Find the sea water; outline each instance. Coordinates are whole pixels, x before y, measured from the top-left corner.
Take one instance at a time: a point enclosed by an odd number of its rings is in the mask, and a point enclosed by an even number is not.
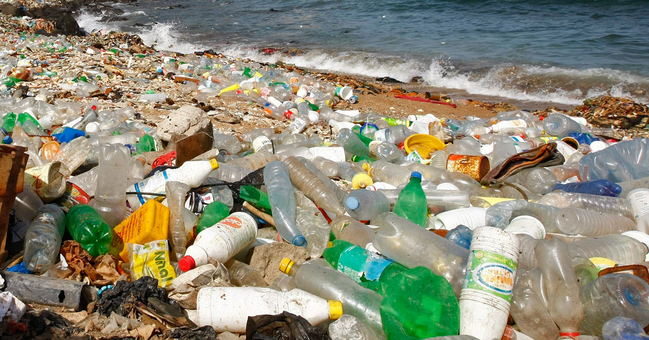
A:
[[[114,3],[112,9],[93,10],[83,9],[77,15],[80,26],[89,32],[100,30],[120,30],[139,34],[145,43],[158,49],[190,53],[196,50],[212,49],[230,56],[245,57],[262,62],[281,61],[303,67],[373,77],[390,77],[403,82],[419,81],[422,85],[461,91],[470,95],[494,96],[505,99],[573,105],[579,104],[586,98],[608,93],[617,96],[626,96],[643,103],[649,102],[649,10],[645,1],[614,0],[414,0],[406,1],[384,0],[298,0],[269,1],[199,0],[147,0],[128,3]]]

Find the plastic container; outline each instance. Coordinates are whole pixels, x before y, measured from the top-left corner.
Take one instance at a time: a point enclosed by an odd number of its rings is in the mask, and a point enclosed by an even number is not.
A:
[[[643,328],[649,325],[649,285],[639,277],[628,274],[618,273],[620,274],[609,274],[598,278],[580,289],[580,298],[584,306],[584,319],[580,327],[581,332],[585,334],[600,336],[602,335],[602,327],[606,321],[618,316],[628,317],[639,323]]]
[[[305,158],[298,157],[297,159],[312,173],[326,186],[329,191],[333,192],[337,198],[339,203],[343,206],[347,196],[347,192],[343,190],[334,182],[321,171],[317,168],[313,162]]]
[[[200,233],[196,238],[193,245],[188,247],[184,257],[181,258],[178,263],[180,269],[185,272],[197,267],[208,263],[208,259],[212,259],[224,263],[249,245],[255,241],[257,233],[257,224],[254,218],[248,214],[243,212],[235,212],[225,219]]]
[[[209,176],[211,172],[220,166],[214,158],[208,161],[188,161],[178,168],[174,169],[170,169],[158,172],[146,179],[126,189],[127,192],[134,192],[139,194],[133,195],[127,195],[127,199],[131,209],[137,209],[148,200],[158,196],[146,195],[146,193],[165,194],[165,185],[167,181],[174,181],[186,184],[192,188],[198,187]]]
[[[187,234],[185,226],[184,213],[185,198],[190,188],[187,184],[173,181],[166,182],[167,204],[170,213],[169,218],[169,230],[173,252],[175,253],[176,259],[180,259],[185,253],[187,242]]]
[[[345,204],[347,213],[352,217],[358,220],[368,220],[380,214],[390,211],[390,203],[386,197],[381,192],[365,190],[355,190],[350,192],[346,200],[346,204]]]
[[[347,153],[363,157],[369,157],[369,149],[360,139],[357,135],[347,128],[344,128],[339,131],[336,142],[344,148]]]
[[[382,142],[374,141],[370,143],[369,148],[371,157],[374,157],[378,159],[382,159],[392,163],[403,161],[405,157],[403,153],[395,144],[388,142]]]
[[[383,297],[377,293],[368,289],[364,288],[357,284],[350,278],[344,274],[339,272],[334,269],[323,259],[314,259],[301,264],[296,264],[292,260],[285,258],[280,265],[280,270],[294,278],[298,288],[329,300],[336,300],[342,302],[344,313],[354,316],[360,320],[371,329],[378,334],[383,334],[380,309]]]
[[[476,207],[464,208],[447,211],[439,214],[435,216],[435,229],[451,230],[460,225],[466,226],[473,230],[474,229],[481,226],[485,226],[485,218],[487,209]]]
[[[203,211],[196,226],[196,235],[197,235],[204,230],[214,225],[229,216],[230,212],[230,208],[225,204],[218,201],[214,201],[206,206]]]
[[[343,308],[340,301],[329,301],[297,288],[287,292],[278,291],[270,288],[250,287],[204,287],[198,292],[197,301],[197,310],[188,316],[199,326],[212,326],[216,332],[226,332],[245,333],[247,321],[249,317],[260,315],[273,315],[280,314],[285,311],[304,317],[311,324],[316,325],[324,321],[338,319],[343,313]]]
[[[130,152],[127,148],[119,145],[102,144],[99,149],[99,161],[97,183],[97,188],[93,200],[89,203],[100,215],[105,222],[111,227],[115,227],[125,219],[127,210],[126,203],[126,178],[125,174],[131,157]]]
[[[376,235],[376,231],[364,224],[348,216],[343,215],[337,218],[330,223],[331,229],[336,239],[344,240],[367,249],[368,245],[371,245],[373,240]]]
[[[580,238],[568,244],[572,254],[588,258],[598,257],[610,259],[614,261],[619,265],[630,265],[644,262],[649,252],[649,238],[643,233],[636,231],[632,231],[622,234],[624,235],[613,234],[595,237]],[[637,239],[626,234],[630,232],[632,236],[635,233],[641,236]]]
[[[372,331],[359,320],[353,316],[344,313],[340,318],[329,325],[328,330],[328,334],[332,340],[377,340],[379,339],[376,334]]]
[[[526,271],[519,268],[512,296],[510,313],[517,325],[523,333],[531,337],[536,340],[555,340],[559,338],[559,330],[550,316],[547,310],[545,302],[532,288],[530,277]]]
[[[566,208],[571,207],[584,209],[603,213],[614,214],[630,218],[634,218],[632,206],[626,198],[577,193],[570,193],[562,191],[556,191],[547,194],[537,201],[537,203],[554,206],[560,208]]]
[[[580,178],[585,181],[591,181],[599,179],[607,179],[615,183],[619,182],[637,180],[645,177],[649,177],[649,157],[647,156],[649,139],[643,138],[638,138],[631,140],[618,143],[598,152],[592,152],[584,156],[580,161]]]
[[[469,192],[462,190],[443,190],[440,188],[436,189],[423,189],[426,196],[427,204],[429,208],[440,206],[447,210],[463,208],[468,208],[470,205],[470,201]],[[395,204],[401,189],[382,189],[376,188],[387,197],[390,203]]]
[[[606,322],[602,328],[602,334],[605,340],[617,340],[638,339],[642,339],[644,340],[649,339],[649,335],[645,332],[641,325],[634,320],[626,317],[618,316]]]
[[[113,239],[113,233],[110,227],[105,223],[101,217],[91,206],[80,204],[72,207],[67,213],[65,222],[67,229],[74,240],[78,242],[93,257],[105,254],[109,251],[111,243]]]
[[[319,210],[314,206],[302,206],[298,205],[296,209],[296,224],[307,241],[306,250],[310,257],[315,258],[320,257],[325,249],[329,240],[331,229],[327,221]],[[309,200],[305,196],[304,200]]]
[[[371,167],[368,163],[362,167],[368,171],[368,175],[371,176],[374,182],[385,182],[395,186],[397,186],[409,182],[412,171],[404,167],[387,162],[382,160],[371,163]]]
[[[468,250],[409,221],[390,213],[382,221],[373,243],[374,247],[382,254],[408,267],[426,266],[434,273],[442,276],[450,282],[457,297],[460,292],[464,278],[467,258],[469,254]]]
[[[632,190],[626,197],[630,204],[632,208],[633,213],[633,217],[637,224],[637,230],[647,233],[649,233],[649,189],[640,188]]]
[[[23,260],[24,265],[29,271],[43,274],[57,261],[60,250],[62,237],[65,230],[65,214],[56,204],[47,204],[38,209],[25,234],[25,244]]]
[[[546,133],[550,135],[559,137],[560,138],[567,137],[571,133],[579,133],[583,131],[581,125],[567,116],[562,114],[551,114],[546,117],[543,121],[543,125]]]
[[[599,213],[577,208],[565,208],[559,210],[556,217],[556,225],[561,232],[566,234],[575,235],[579,234],[585,236],[600,236],[610,234],[617,234],[636,229],[636,223],[632,220],[626,217],[616,215]]]
[[[319,207],[325,210],[332,212],[338,216],[343,215],[345,211],[338,199],[334,191],[330,190],[319,178],[297,159],[298,158],[290,157],[284,160],[284,163],[290,175],[290,181],[308,197]],[[327,177],[327,181],[331,182]]]
[[[519,239],[514,235],[494,227],[479,227],[474,230],[467,267],[465,281],[459,298],[460,310],[460,335],[470,335],[482,340],[490,340],[501,337],[507,324],[517,265],[519,246]]]
[[[421,185],[421,173],[415,171],[411,173],[411,178],[409,182],[400,193],[393,210],[395,214],[421,226],[422,227],[426,227],[428,213],[426,197]]]
[[[433,153],[434,153],[445,148],[445,143],[436,137],[426,134],[413,134],[407,138],[404,142],[404,147],[407,153],[409,154],[416,151],[425,159],[430,159]]]
[[[395,125],[397,126],[392,126],[385,129],[379,130],[374,133],[374,140],[381,142],[388,142],[394,144],[399,144],[405,141],[413,132],[404,125]]]
[[[268,286],[263,277],[263,273],[247,264],[233,259],[232,259],[225,263],[226,269],[227,267],[229,273],[230,281],[237,286],[241,287],[245,286],[252,287],[264,287]]]
[[[169,219],[170,215],[169,208],[154,200],[149,200],[144,205],[134,212],[125,220],[113,229],[115,235],[112,240],[110,247],[111,253],[125,262],[129,262],[129,256],[127,246],[128,243],[139,244],[145,244],[149,242],[168,239],[169,231]]]
[[[517,235],[524,234],[528,235],[536,239],[544,239],[546,235],[546,230],[542,223],[537,219],[531,216],[521,215],[511,220],[510,224],[503,230]]]
[[[16,216],[18,220],[27,222],[32,220],[36,214],[38,209],[44,205],[40,197],[33,191],[27,187],[24,187],[21,193],[17,194],[13,206]]]
[[[305,247],[307,242],[305,237],[301,233],[295,222],[296,210],[295,198],[287,170],[283,162],[275,161],[268,164],[263,170],[264,176],[264,180],[268,193],[269,201],[271,205],[276,228],[282,237],[287,241],[297,246]]]

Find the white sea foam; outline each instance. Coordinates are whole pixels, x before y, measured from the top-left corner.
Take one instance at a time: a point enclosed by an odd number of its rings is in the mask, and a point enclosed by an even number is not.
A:
[[[118,25],[114,23],[104,22],[100,22],[101,16],[93,14],[86,11],[82,11],[76,18],[79,27],[83,29],[87,32],[92,33],[98,31],[119,31],[120,29]]]

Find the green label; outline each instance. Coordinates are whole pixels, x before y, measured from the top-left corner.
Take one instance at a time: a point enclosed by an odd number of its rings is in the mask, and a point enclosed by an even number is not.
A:
[[[510,302],[512,293],[517,265],[515,261],[498,254],[482,250],[473,250],[468,260],[471,265],[470,270],[467,272],[464,284],[464,288],[480,290],[491,294]]]
[[[342,252],[339,258],[337,269],[353,279],[358,283],[369,281],[378,281],[384,269],[394,261],[381,256],[377,254],[371,253],[360,247],[350,247]]]

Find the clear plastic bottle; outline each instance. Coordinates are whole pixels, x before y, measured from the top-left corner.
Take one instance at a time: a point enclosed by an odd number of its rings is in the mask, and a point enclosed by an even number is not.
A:
[[[333,191],[341,205],[343,205],[347,197],[347,193],[343,190],[334,182],[315,166],[315,164],[307,159],[306,158],[298,157],[297,159],[310,171],[319,178],[322,182],[329,190]]]
[[[290,157],[283,161],[290,175],[290,181],[317,205],[321,208],[334,213],[337,216],[343,215],[345,211],[337,198],[335,192],[331,190],[314,174],[296,158]]]
[[[383,334],[380,310],[382,298],[378,293],[362,287],[356,283],[346,275],[332,268],[325,260],[320,258],[311,260],[301,264],[297,264],[289,259],[284,259],[280,265],[280,270],[294,278],[298,288],[329,300],[336,300],[342,302],[344,313],[351,315],[357,318],[378,334]]]
[[[338,144],[344,148],[347,153],[358,156],[365,157],[369,157],[369,149],[360,139],[354,132],[347,128],[344,128],[340,130],[336,140]]]
[[[257,153],[250,154],[244,157],[233,160],[227,162],[228,165],[236,166],[246,168],[253,170],[259,169],[263,167],[267,164],[273,161],[277,161],[279,159],[278,156],[268,152],[255,152]]]
[[[31,272],[44,273],[58,260],[58,256],[60,252],[61,242],[65,229],[65,214],[56,204],[47,204],[38,209],[25,234],[25,244],[23,262],[26,268]]]
[[[575,208],[563,208],[558,211],[556,217],[556,227],[563,233],[573,235],[579,234],[585,236],[600,236],[610,234],[617,234],[636,229],[636,223],[632,220],[626,217],[610,214],[601,213]]]
[[[253,171],[247,168],[231,165],[228,163],[220,163],[218,168],[210,173],[209,177],[215,178],[223,181],[231,183],[238,182]]]
[[[485,219],[488,226],[494,226],[503,229],[507,227],[513,218],[523,215],[528,215],[537,218],[544,226],[547,233],[554,232],[557,228],[557,215],[560,209],[548,205],[538,204],[522,200],[514,200],[512,201],[500,202],[488,208]]]
[[[296,190],[295,194],[297,203],[296,212],[296,224],[308,242],[306,248],[308,254],[313,258],[320,257],[325,249],[326,249],[331,231],[329,224],[317,207],[313,203],[300,192]]]
[[[343,315],[337,320],[329,325],[328,330],[328,334],[332,340],[378,340],[379,338],[366,326],[359,320],[353,316],[346,314]]]
[[[197,298],[197,311],[189,313],[189,317],[199,326],[211,326],[218,332],[227,332],[245,333],[247,321],[249,317],[260,315],[272,315],[279,314],[285,311],[304,317],[309,323],[316,325],[324,321],[337,319],[344,313],[340,301],[326,300],[315,295],[299,289],[284,292],[262,287],[204,287],[199,292]]]
[[[66,144],[62,145],[59,152],[54,156],[54,161],[58,161],[64,164],[68,171],[65,175],[68,176],[83,164],[88,158],[92,148],[89,139],[83,138],[75,138],[75,139]]]
[[[559,330],[550,316],[543,300],[534,291],[531,287],[530,279],[527,271],[519,269],[514,287],[511,304],[510,313],[521,331],[536,340],[556,340],[559,336]]]
[[[637,224],[637,229],[644,232],[649,232],[649,189],[639,188],[633,190],[626,196],[627,200],[632,207],[633,217]]]
[[[640,179],[645,177],[649,177],[649,157],[647,156],[649,139],[643,138],[637,138],[632,140],[618,143],[600,151],[590,153],[581,158],[580,163],[580,170],[581,174],[580,178],[584,181],[590,181],[600,179],[607,179],[615,183]],[[636,182],[636,185],[641,184]]]
[[[180,259],[185,253],[187,242],[183,213],[185,202],[185,198],[190,188],[187,184],[173,181],[166,182],[167,203],[170,212],[169,221],[169,234],[171,238],[174,253],[176,254],[176,259]]]
[[[371,245],[376,235],[376,231],[370,227],[348,216],[343,215],[332,221],[330,225],[336,239],[344,240],[366,249]]]
[[[390,214],[384,218],[374,239],[373,244],[380,253],[400,263],[409,267],[424,266],[430,269],[433,273],[445,277],[453,287],[454,291],[458,297],[462,287],[469,251],[444,238],[433,233],[406,219]]]
[[[587,258],[600,257],[607,258],[614,261],[619,265],[629,265],[644,262],[649,250],[648,246],[644,243],[626,235],[611,234],[597,237],[580,238],[570,243],[569,245],[571,252],[575,255]]]
[[[602,334],[605,340],[625,340],[629,339],[648,340],[649,337],[640,324],[634,320],[630,318],[619,316],[617,316],[606,322],[602,328]]]
[[[544,129],[547,134],[561,138],[566,137],[571,133],[578,133],[582,132],[581,125],[572,119],[567,116],[563,114],[551,114],[546,117],[543,121]]]
[[[543,274],[543,278],[547,284],[548,300],[548,312],[555,322],[559,327],[561,336],[569,336],[574,337],[578,336],[579,331],[579,327],[584,317],[584,307],[579,297],[579,289],[569,253],[568,246],[566,242],[557,238],[550,240],[539,240],[536,245],[535,250],[537,260]]]
[[[130,151],[126,148],[120,145],[102,144],[100,148],[97,184],[97,188],[93,200],[89,203],[100,215],[110,227],[115,227],[126,218],[126,182],[127,178],[125,175],[130,159]]]
[[[161,171],[148,178],[127,188],[126,192],[135,192],[139,194],[128,194],[127,199],[130,206],[133,210],[137,209],[149,199],[157,197],[158,196],[146,195],[145,193],[165,194],[165,185],[167,181],[174,181],[184,183],[193,188],[198,187],[209,176],[211,172],[220,166],[214,158],[208,161],[188,161],[178,168]]]
[[[278,231],[283,238],[290,243],[299,246],[305,247],[307,243],[306,239],[302,234],[296,224],[296,204],[292,186],[286,166],[281,162],[275,161],[267,164],[263,171],[264,175],[264,180],[272,209],[272,214]]]
[[[392,163],[394,163],[405,160],[404,154],[395,144],[388,142],[372,142],[369,146],[370,154],[378,159],[382,159]]]
[[[559,208],[566,208],[571,207],[595,211],[603,213],[612,214],[633,218],[633,211],[631,205],[627,199],[615,197],[577,193],[570,193],[562,191],[554,191],[543,196],[537,203],[553,206]]]
[[[399,144],[403,142],[408,137],[414,133],[404,125],[398,125],[396,126],[392,126],[385,129],[379,130],[374,133],[374,140],[381,142],[388,142],[394,144]]]
[[[16,198],[13,205],[13,209],[15,210],[16,218],[21,221],[31,221],[34,217],[39,208],[43,207],[43,203],[40,197],[33,191],[27,187],[24,187],[22,192],[16,195]]]
[[[388,162],[383,160],[378,161],[374,162],[370,165],[364,166],[368,172],[369,175],[373,178],[375,182],[385,182],[397,186],[408,182],[410,178],[412,172],[410,169],[397,165]]]
[[[352,168],[350,164],[346,162],[339,162],[338,164],[337,162],[338,169],[337,176],[345,180],[350,181],[353,179],[354,175],[356,175],[356,171]]]
[[[598,278],[581,288],[580,295],[581,300],[584,306],[584,319],[579,330],[586,334],[599,336],[602,335],[602,327],[606,321],[618,316],[628,317],[638,322],[641,326],[645,326],[649,324],[649,285],[639,277],[628,274],[619,273],[605,275]]]
[[[360,189],[350,192],[346,200],[346,212],[352,217],[358,220],[368,220],[377,215],[390,211],[390,203],[386,197],[380,192]]]
[[[321,157],[315,157],[312,162],[320,171],[328,177],[334,177],[338,175],[338,165],[334,162],[328,159]]]
[[[441,206],[447,209],[447,210],[461,208],[468,208],[470,205],[470,197],[468,192],[461,190],[448,190],[428,189],[424,189],[428,206],[428,207]],[[380,189],[379,192],[383,193],[391,204],[395,204],[401,189]]]
[[[218,149],[222,149],[226,150],[230,154],[238,154],[242,148],[240,140],[236,136],[221,134],[215,130],[213,134],[214,139],[213,142],[213,147]]]
[[[242,287],[246,286],[249,287],[264,287],[268,286],[263,277],[263,273],[247,264],[233,259],[232,259],[225,263],[225,265],[228,270],[230,277],[231,282],[237,286]]]

